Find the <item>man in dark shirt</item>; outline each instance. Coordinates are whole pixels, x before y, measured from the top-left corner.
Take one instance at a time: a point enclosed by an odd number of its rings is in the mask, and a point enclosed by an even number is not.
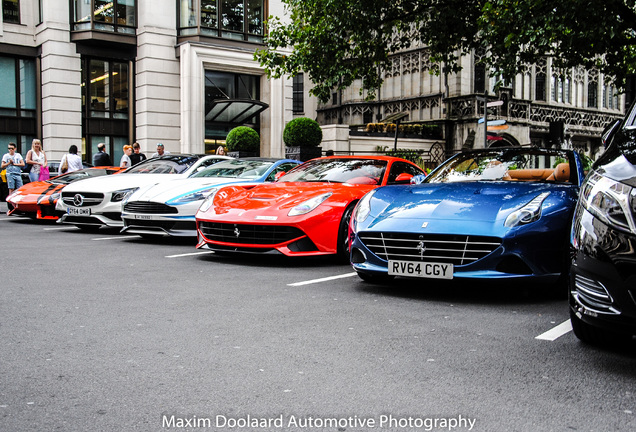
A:
[[[99,143],[97,147],[98,151],[93,157],[93,166],[112,166],[112,162],[110,157],[105,151],[105,143]]]
[[[147,158],[144,153],[140,153],[140,146],[138,142],[136,142],[132,144],[133,150],[133,154],[130,155],[131,162],[131,166],[134,166],[140,162],[141,162],[147,159]]]

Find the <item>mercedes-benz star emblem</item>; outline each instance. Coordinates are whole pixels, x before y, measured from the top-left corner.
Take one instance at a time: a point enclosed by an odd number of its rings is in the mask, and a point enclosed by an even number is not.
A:
[[[81,194],[76,194],[73,199],[73,202],[76,207],[82,206],[84,198],[83,197]]]

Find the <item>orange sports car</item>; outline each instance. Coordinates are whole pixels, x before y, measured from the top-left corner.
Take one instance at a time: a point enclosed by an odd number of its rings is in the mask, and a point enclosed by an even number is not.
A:
[[[100,167],[87,168],[68,173],[43,181],[30,182],[19,188],[6,198],[9,209],[8,215],[24,215],[36,219],[57,220],[58,216],[55,211],[55,206],[61,191],[65,186],[72,182],[93,177],[115,174],[121,172],[124,168],[112,166],[104,166]]]

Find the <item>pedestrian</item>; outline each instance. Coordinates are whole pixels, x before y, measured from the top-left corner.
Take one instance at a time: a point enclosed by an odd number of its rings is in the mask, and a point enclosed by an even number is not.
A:
[[[39,181],[40,177],[40,172],[42,167],[46,167],[48,163],[47,157],[42,147],[41,141],[38,139],[33,139],[31,149],[27,152],[25,161],[27,165],[31,166],[29,173],[29,177],[31,182]]]
[[[98,166],[112,166],[112,162],[109,154],[105,150],[105,143],[99,143],[97,146],[98,152],[93,157],[93,165],[97,167]]]
[[[136,142],[132,144],[133,152],[130,156],[130,158],[132,166],[134,166],[139,163],[147,159],[147,158],[144,153],[140,153],[140,146],[138,142]]]
[[[130,156],[132,155],[132,150],[134,148],[130,145],[124,145],[123,148],[124,153],[121,158],[120,163],[120,167],[125,168],[130,168],[132,165]]]
[[[21,176],[22,169],[25,165],[25,162],[22,156],[16,152],[16,144],[11,141],[8,145],[8,153],[4,154],[0,166],[0,170],[6,169],[6,177],[9,194],[10,196],[14,190],[20,188],[23,184]]]
[[[63,156],[60,163],[58,175],[69,172],[73,172],[83,168],[83,164],[81,158],[78,154],[78,149],[76,145],[71,145],[69,148],[68,153]]]
[[[226,152],[223,146],[221,144],[217,149],[216,151],[216,155],[226,155]]]
[[[153,159],[155,157],[161,156],[165,154],[170,154],[170,152],[164,150],[164,145],[161,143],[157,143],[157,152],[156,152],[152,155]]]

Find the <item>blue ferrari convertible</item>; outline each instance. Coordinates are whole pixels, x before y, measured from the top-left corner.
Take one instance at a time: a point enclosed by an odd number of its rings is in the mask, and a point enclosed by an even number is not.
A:
[[[584,174],[578,154],[572,151],[529,148],[485,149],[463,152],[451,158],[437,168],[419,184],[378,188],[365,195],[357,205],[350,223],[351,263],[360,277],[367,281],[380,281],[395,277],[442,279],[467,278],[537,278],[549,282],[556,281],[567,272],[567,259],[570,224]]]

